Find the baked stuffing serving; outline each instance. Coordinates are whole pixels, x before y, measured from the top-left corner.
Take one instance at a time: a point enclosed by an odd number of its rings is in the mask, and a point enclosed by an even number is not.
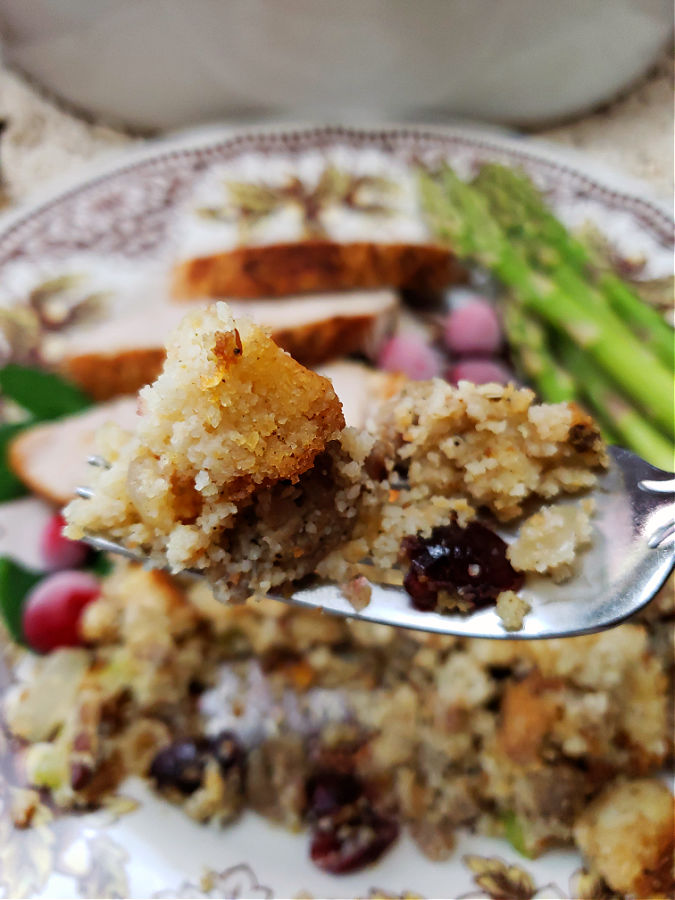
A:
[[[130,773],[146,777],[165,798],[199,821],[223,826],[249,808],[287,829],[309,828],[312,860],[330,873],[352,872],[381,857],[404,827],[423,853],[434,861],[449,858],[461,829],[507,838],[522,855],[537,856],[552,847],[577,845],[598,882],[597,896],[671,897],[673,848],[673,799],[658,773],[672,754],[672,586],[667,586],[638,620],[597,635],[536,642],[466,640],[338,619],[265,599],[237,605],[218,603],[204,581],[183,581],[121,561],[101,583],[99,596],[83,610],[81,629],[85,645],[27,659],[4,705],[10,733],[24,742],[23,765],[29,786],[48,790],[55,804],[65,808],[88,808],[104,801]]]

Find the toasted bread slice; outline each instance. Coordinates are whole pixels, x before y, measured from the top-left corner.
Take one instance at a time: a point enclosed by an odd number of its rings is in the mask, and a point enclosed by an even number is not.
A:
[[[244,315],[269,330],[274,341],[304,365],[315,366],[334,358],[356,352],[375,353],[380,343],[394,329],[399,303],[397,293],[387,290],[287,297],[281,300],[230,303],[234,316]],[[164,341],[186,313],[186,307],[159,295],[144,302],[136,312],[128,312],[117,319],[110,318],[70,332],[63,338],[61,371],[98,400],[105,400],[120,394],[133,393],[157,377],[164,359]],[[210,299],[199,305],[211,305]]]
[[[181,261],[174,269],[173,295],[180,299],[207,297],[256,298],[311,292],[390,287],[425,292],[437,291],[464,278],[464,271],[448,248],[430,243],[380,243],[364,241],[342,243],[334,240],[312,240],[237,247],[220,253]]]

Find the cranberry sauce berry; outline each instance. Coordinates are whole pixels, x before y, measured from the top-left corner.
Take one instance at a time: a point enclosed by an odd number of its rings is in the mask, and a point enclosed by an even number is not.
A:
[[[404,580],[404,586],[416,608],[423,611],[432,611],[436,609],[441,592],[458,599],[466,610],[475,609],[496,601],[498,594],[507,590],[517,591],[523,584],[524,576],[514,570],[506,556],[507,544],[490,529],[480,523],[472,522],[464,529],[455,523],[434,527],[429,538],[411,535],[404,538],[401,545],[402,558],[409,562],[410,568]]]

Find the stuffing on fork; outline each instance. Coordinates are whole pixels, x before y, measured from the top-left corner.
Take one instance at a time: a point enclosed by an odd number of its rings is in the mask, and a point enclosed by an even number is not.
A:
[[[510,385],[450,385],[439,379],[407,384],[385,402],[370,430],[346,428],[341,405],[329,380],[305,368],[280,349],[261,328],[244,319],[235,321],[225,303],[187,315],[168,343],[166,363],[158,380],[141,391],[139,421],[133,434],[111,425],[101,431],[99,452],[110,464],[96,472],[92,499],[77,499],[66,508],[67,536],[104,535],[175,573],[189,569],[204,575],[223,600],[283,591],[305,575],[316,574],[344,586],[349,597],[364,575],[363,560],[368,560],[367,578],[405,586],[420,609],[470,610],[494,602],[508,629],[518,629],[528,605],[508,594],[522,585],[524,572],[550,570],[553,576],[571,572],[578,547],[590,541],[590,505],[561,519],[548,546],[534,548],[525,528],[509,562],[506,545],[476,518],[486,511],[499,523],[522,518],[531,500],[554,499],[592,487],[606,462],[605,449],[595,424],[573,404],[535,404],[533,392]],[[430,540],[462,561],[459,572],[432,572],[427,566],[439,553],[425,553]],[[555,548],[570,531],[563,557]],[[367,604],[367,592],[360,590],[356,603]],[[502,576],[492,578],[499,555]],[[412,566],[404,581],[401,564]]]
[[[175,571],[197,569],[224,592],[244,597],[310,573],[318,560],[349,533],[357,507],[359,467],[340,441],[344,420],[340,403],[329,380],[304,368],[273,343],[264,330],[245,319],[235,323],[225,303],[212,308],[187,315],[168,343],[166,364],[156,382],[140,392],[141,415],[133,435],[113,426],[102,432],[100,451],[111,467],[98,473],[93,500],[74,500],[66,509],[69,537],[80,538],[85,532],[104,533]]]

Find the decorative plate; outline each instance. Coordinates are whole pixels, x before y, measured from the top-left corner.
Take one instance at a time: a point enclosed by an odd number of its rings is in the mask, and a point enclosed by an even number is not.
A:
[[[38,205],[12,212],[0,224],[0,310],[22,310],[31,320],[29,352],[38,359],[58,352],[70,320],[61,314],[61,326],[38,315],[28,300],[41,285],[77,278],[84,304],[112,291],[127,300],[130,311],[145,287],[157,291],[169,260],[204,254],[238,243],[291,240],[304,235],[336,234],[348,240],[367,240],[375,228],[383,240],[423,241],[424,233],[412,189],[411,163],[446,160],[465,174],[484,161],[521,165],[546,193],[559,215],[571,226],[590,219],[622,254],[644,258],[645,277],[669,276],[672,268],[673,224],[671,213],[640,185],[607,172],[569,152],[488,130],[388,128],[369,130],[323,127],[292,130],[264,129],[242,133],[213,129],[127,151],[116,164],[56,193]],[[437,864],[422,857],[406,835],[377,866],[339,879],[319,872],[307,859],[306,836],[286,833],[250,813],[224,831],[198,826],[136,780],[125,783],[120,800],[97,812],[59,817],[25,830],[13,829],[10,816],[11,748],[0,732],[0,894],[10,897],[177,897],[260,898],[309,896],[332,897],[569,897],[590,896],[578,856],[571,852],[553,851],[534,861],[523,860],[505,841],[462,835],[451,860]],[[42,502],[30,497],[0,506],[0,553],[38,566],[34,536],[48,509]],[[355,201],[343,191],[323,192],[319,205],[312,190],[326,167],[379,184],[383,178],[399,186],[388,209],[371,200]],[[269,187],[256,217],[226,213],[216,205],[225,183],[254,184],[262,182]],[[299,190],[288,191],[292,178]]]

